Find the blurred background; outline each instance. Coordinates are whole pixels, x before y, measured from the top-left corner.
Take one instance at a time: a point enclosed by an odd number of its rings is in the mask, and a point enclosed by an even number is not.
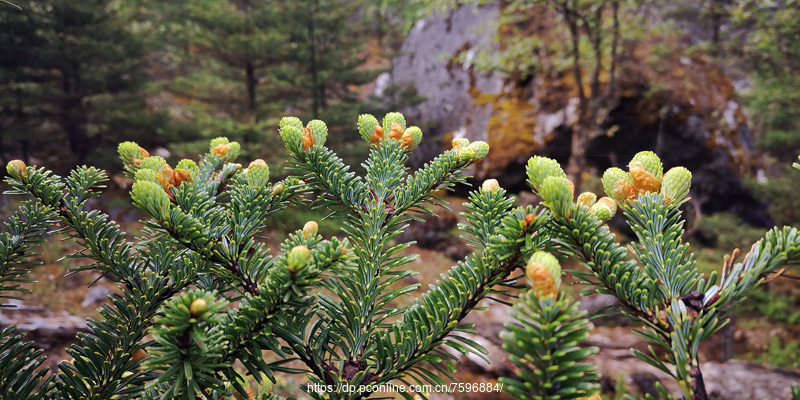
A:
[[[241,164],[263,157],[276,178],[286,175],[287,155],[276,129],[282,116],[323,119],[330,127],[329,145],[355,167],[362,163],[367,147],[354,128],[360,113],[403,112],[409,124],[423,127],[424,141],[411,156],[412,167],[419,167],[449,147],[454,136],[489,142],[491,154],[470,171],[475,183],[494,177],[524,204],[538,202],[525,185],[525,164],[532,155],[545,155],[560,161],[582,190],[602,191],[598,177],[608,166],[624,167],[639,150],[655,151],[668,167],[684,165],[694,173],[691,201],[686,205],[686,233],[704,273],[721,269],[722,257],[736,248],[746,249],[772,225],[800,225],[800,172],[789,167],[800,151],[800,0],[530,0],[526,1],[338,0],[118,0],[14,1],[21,9],[0,3],[0,164],[16,159],[64,173],[85,163],[106,169],[111,179],[107,195],[95,205],[135,232],[140,215],[132,209],[116,152],[118,142],[130,140],[171,162],[207,151],[208,140],[221,135],[242,143]],[[708,389],[721,399],[786,398],[790,381],[800,381],[800,300],[796,266],[789,266],[784,276],[763,285],[737,312],[733,324],[719,335],[702,358]],[[46,247],[34,276],[40,283],[16,311],[2,310],[0,324],[21,323],[58,361],[75,332],[115,288],[103,280],[87,289],[97,276],[63,275],[81,259],[61,259],[75,244],[55,241]],[[654,382],[664,378],[632,358],[628,349],[642,344],[620,318],[596,319],[597,331],[590,341],[603,349],[598,357],[607,398],[652,391]],[[411,251],[422,253],[420,282],[429,283],[467,251],[458,238],[459,209],[468,187],[447,195],[454,209],[440,219],[412,225],[403,238],[419,242]],[[461,382],[491,381],[509,372],[496,334],[509,319],[501,305],[494,305],[474,319],[496,363],[465,359]],[[307,220],[325,217],[291,209],[275,217],[270,241],[276,243]],[[591,313],[614,303],[601,295],[583,301]],[[20,199],[0,196],[0,216],[5,217]],[[630,240],[622,219],[611,221],[621,240]],[[339,234],[335,220],[324,220],[320,226],[327,235]]]

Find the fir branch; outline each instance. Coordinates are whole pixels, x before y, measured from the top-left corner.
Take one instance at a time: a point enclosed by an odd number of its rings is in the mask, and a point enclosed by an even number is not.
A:
[[[659,284],[653,289],[658,290],[660,303],[667,304],[673,299],[680,298],[697,289],[697,285],[701,275],[695,268],[695,264],[689,255],[689,245],[682,242],[683,229],[680,211],[675,203],[667,203],[664,197],[656,193],[648,193],[638,196],[637,200],[628,205],[623,206],[624,213],[628,218],[629,224],[639,240],[637,245],[632,246],[635,255],[644,265],[649,278]]]
[[[30,273],[30,266],[37,264],[29,259],[36,255],[33,251],[49,236],[54,233],[48,229],[54,222],[56,215],[52,210],[37,203],[26,202],[21,205],[19,210],[11,216],[5,224],[8,231],[0,234],[0,298],[20,299],[20,296],[10,294],[14,292],[20,293],[29,291],[19,285],[31,281],[23,277]]]
[[[341,158],[328,148],[320,146],[314,146],[301,158],[296,155],[293,165],[297,170],[305,172],[304,180],[308,184],[320,189],[319,207],[330,206],[336,209],[346,210],[347,214],[355,216],[362,212],[363,203],[368,197],[368,190],[362,178],[350,171],[350,167],[343,162]]]
[[[450,150],[440,155],[407,178],[405,183],[398,189],[395,195],[398,206],[394,212],[398,216],[410,211],[416,211],[431,214],[427,209],[420,205],[434,200],[433,192],[443,189],[450,189],[457,183],[466,183],[466,176],[460,174],[471,166],[471,160],[460,159],[456,150]]]
[[[633,261],[625,260],[626,250],[617,243],[607,227],[584,207],[572,204],[570,212],[571,218],[552,220],[551,230],[564,252],[574,256],[591,271],[597,282],[581,276],[586,284],[594,286],[599,293],[612,294],[618,298],[631,315],[656,326],[665,332],[669,329],[666,324],[658,322],[649,305],[653,281],[641,272]]]
[[[33,342],[23,342],[24,334],[16,335],[16,326],[11,325],[0,330],[0,352],[3,356],[0,360],[0,398],[7,399],[18,399],[35,400],[44,399],[47,394],[53,387],[52,376],[47,376],[48,368],[43,368],[46,357],[42,356],[43,350],[34,348]]]
[[[199,216],[191,215],[176,207],[171,210],[167,220],[155,220],[153,227],[161,230],[186,248],[201,255],[207,260],[220,266],[223,274],[228,274],[240,284],[243,291],[253,296],[258,296],[258,278],[263,271],[241,268],[245,265],[254,263],[247,260],[258,247],[253,240],[255,234],[263,227],[265,219],[268,215],[286,207],[292,199],[304,192],[306,188],[295,179],[288,179],[278,184],[254,188],[247,185],[241,180],[230,189],[231,202],[230,211],[217,207],[213,207],[213,196],[204,191],[201,186],[183,185],[176,191],[176,203],[185,205]],[[199,204],[206,204],[200,208],[193,205]],[[281,190],[275,190],[280,184]]]
[[[142,342],[154,316],[163,302],[169,299],[192,281],[193,277],[188,260],[180,260],[174,259],[169,277],[155,274],[149,275],[136,284],[124,290],[122,295],[111,295],[111,306],[103,305],[100,311],[102,321],[88,320],[90,333],[79,335],[81,346],[74,346],[67,351],[73,358],[72,362],[62,362],[59,366],[60,372],[56,381],[56,387],[61,398],[70,399],[90,398],[95,399],[112,399],[122,395],[132,396],[142,391],[146,382],[155,378],[155,374],[138,370],[142,360],[133,356],[138,350],[146,348],[149,344]]]
[[[598,352],[596,347],[579,347],[581,341],[587,340],[591,328],[588,320],[584,318],[587,312],[578,310],[579,303],[570,301],[560,292],[557,299],[548,295],[538,299],[532,289],[521,296],[520,301],[510,313],[517,323],[508,323],[504,326],[510,331],[501,332],[501,337],[504,341],[503,348],[509,352],[509,359],[516,367],[515,373],[518,377],[500,377],[500,382],[505,384],[504,390],[518,399],[548,399],[552,398],[569,399],[586,398],[599,390],[598,382],[600,377],[595,366],[584,362],[587,357]]]
[[[723,273],[719,287],[715,286],[705,292],[704,303],[710,308],[730,309],[730,306],[744,299],[759,283],[763,282],[765,276],[773,272],[785,263],[800,259],[800,234],[797,228],[785,227],[783,228],[774,228],[766,233],[764,237],[753,245],[742,262],[730,265],[723,269]]]
[[[469,328],[458,324],[484,297],[492,291],[492,287],[502,282],[524,259],[523,251],[527,238],[542,227],[545,218],[540,214],[530,222],[526,222],[526,216],[536,214],[533,209],[513,211],[503,218],[501,223],[492,229],[490,245],[483,252],[469,256],[463,263],[459,263],[414,305],[404,311],[404,319],[382,334],[376,344],[376,359],[375,372],[370,374],[364,382],[379,384],[395,379],[401,379],[412,369],[422,368],[418,363],[424,360],[434,365],[443,360],[440,353],[431,352],[437,347],[444,344],[463,352],[481,350],[468,343],[466,347],[447,339],[451,332]],[[490,219],[495,212],[508,209],[511,205],[504,196],[504,191],[500,190],[492,194],[484,194],[480,200],[484,203],[475,207],[474,214],[488,216],[482,221],[483,229],[496,222]]]
[[[66,184],[62,183],[61,178],[42,168],[37,169],[31,168],[29,174],[21,180],[12,178],[8,180],[13,189],[10,193],[17,194],[27,194],[35,198],[49,209],[57,212],[62,221],[71,229],[67,232],[84,248],[71,257],[87,257],[95,261],[93,265],[76,267],[71,273],[97,268],[108,278],[115,281],[123,281],[127,285],[131,285],[138,273],[129,267],[136,264],[132,250],[133,244],[125,240],[125,235],[116,223],[110,220],[108,215],[95,210],[91,211],[82,211],[87,200],[100,194],[97,189],[103,188],[107,178],[104,171],[84,166],[74,170],[66,180]]]

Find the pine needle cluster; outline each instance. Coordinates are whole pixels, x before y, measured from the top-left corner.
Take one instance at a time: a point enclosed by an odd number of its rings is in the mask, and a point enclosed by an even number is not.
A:
[[[455,146],[415,172],[406,168],[407,155],[422,141],[421,129],[407,126],[403,115],[390,112],[380,124],[374,116],[362,115],[357,124],[358,133],[371,145],[363,176],[356,175],[326,144],[328,127],[317,119],[304,125],[297,118],[283,118],[279,132],[293,158],[295,176],[272,183],[266,163],[255,159],[246,168],[236,162],[241,146],[222,137],[211,141],[208,152],[197,160],[184,159],[174,165],[131,142],[121,143],[118,150],[128,176],[132,178],[131,200],[146,216],[139,238],[125,232],[106,213],[88,208],[87,202],[100,194],[107,180],[105,173],[92,167],[78,167],[65,178],[15,160],[7,165],[9,193],[30,198],[6,224],[8,232],[0,236],[0,295],[20,298],[38,246],[52,234],[74,239],[80,249],[69,257],[88,258],[92,263],[74,267],[69,274],[97,271],[120,288],[100,310],[100,319],[88,321],[89,328],[67,352],[72,359],[61,362],[55,372],[43,367],[44,356],[11,327],[0,332],[3,355],[0,365],[0,397],[7,399],[161,399],[280,398],[270,390],[277,374],[305,374],[312,384],[301,387],[314,399],[357,399],[375,396],[369,387],[384,384],[442,384],[453,375],[458,359],[452,352],[486,354],[485,348],[459,333],[474,333],[472,325],[461,321],[484,298],[506,295],[506,287],[515,285],[514,270],[523,266],[531,250],[531,237],[546,221],[539,210],[512,207],[513,202],[493,180],[471,193],[461,230],[474,250],[408,306],[398,307],[398,299],[411,297],[420,285],[407,283],[414,273],[407,265],[418,257],[407,252],[411,244],[395,240],[410,221],[436,217],[432,205],[446,206],[433,193],[466,182],[465,170],[485,157],[489,149],[485,142],[456,141]],[[288,236],[279,249],[270,249],[262,240],[270,214],[290,206],[326,208],[343,225],[341,237],[321,238],[315,220]],[[410,400],[415,393],[401,393]]]
[[[542,157],[532,157],[527,166],[528,182],[547,208],[547,223],[543,230],[552,240],[547,252],[576,259],[585,269],[570,272],[590,288],[582,294],[603,293],[615,296],[623,306],[622,313],[641,326],[633,332],[650,342],[649,351],[631,350],[635,356],[675,379],[683,399],[708,399],[698,357],[701,343],[729,323],[732,311],[754,288],[772,274],[780,273],[780,265],[800,258],[800,235],[795,227],[773,228],[738,262],[739,250],[723,259],[721,271],[705,276],[697,270],[689,245],[683,242],[683,222],[680,206],[687,201],[691,183],[691,173],[681,166],[664,172],[659,158],[653,152],[640,152],[630,162],[628,172],[615,167],[604,172],[602,180],[606,197],[598,199],[595,193],[581,193],[574,202],[573,186],[557,161]],[[568,399],[596,395],[596,371],[584,360],[597,349],[580,347],[591,326],[568,296],[558,293],[560,268],[554,255],[538,253],[531,257],[527,269],[533,287],[522,299],[514,315],[517,320],[503,336],[512,361],[518,367],[517,378],[505,378],[512,388],[508,391],[517,398]],[[620,245],[603,221],[612,217],[619,208],[637,239],[626,247]],[[674,398],[661,386],[657,386],[661,398]]]
[[[99,196],[108,178],[103,171],[83,165],[64,177],[17,160],[7,164],[9,193],[29,197],[5,223],[7,232],[0,234],[0,297],[22,298],[38,247],[54,234],[69,238],[79,246],[73,257],[92,261],[72,268],[70,274],[96,271],[120,287],[67,352],[71,356],[51,372],[44,366],[44,355],[11,326],[0,331],[0,399],[280,399],[272,390],[277,374],[303,374],[310,384],[300,387],[313,399],[359,399],[384,396],[373,389],[382,385],[442,385],[454,380],[460,352],[486,358],[487,350],[470,338],[475,326],[462,320],[486,298],[511,306],[523,272],[531,286],[519,296],[503,339],[516,375],[501,378],[507,392],[520,399],[598,399],[598,370],[586,359],[598,349],[581,346],[592,326],[570,295],[561,292],[561,258],[573,257],[586,268],[571,273],[590,288],[583,294],[604,293],[618,297],[625,315],[641,325],[636,333],[652,344],[648,352],[633,351],[635,356],[674,378],[684,399],[707,399],[698,356],[699,344],[727,324],[733,308],[782,264],[800,258],[800,236],[796,228],[772,229],[738,262],[738,251],[725,259],[720,273],[701,275],[685,242],[680,205],[688,200],[692,174],[682,166],[663,172],[660,159],[650,151],[636,154],[626,171],[614,167],[603,174],[605,198],[589,192],[577,195],[558,162],[535,156],[527,164],[528,182],[545,207],[517,207],[494,179],[470,193],[459,229],[472,251],[418,297],[410,264],[419,257],[409,251],[413,243],[396,240],[410,221],[436,217],[435,206],[448,207],[435,193],[467,182],[465,171],[488,155],[489,144],[456,138],[451,148],[414,172],[407,167],[408,155],[424,139],[421,129],[408,125],[400,113],[389,113],[380,122],[372,115],[360,115],[355,130],[370,147],[360,176],[327,146],[328,127],[320,120],[281,119],[279,134],[290,153],[294,176],[273,183],[266,162],[256,158],[245,168],[236,162],[241,146],[222,137],[211,140],[209,151],[197,160],[184,159],[173,166],[130,141],[118,146],[126,174],[133,179],[130,196],[134,205],[146,215],[139,238],[125,232],[106,213],[88,208],[89,200]],[[322,208],[342,224],[341,236],[324,239],[315,220],[289,235],[277,250],[262,241],[271,214],[290,206]],[[637,239],[623,248],[604,223],[620,209]],[[398,394],[409,400],[426,394],[406,391]],[[662,386],[660,396],[672,398]]]

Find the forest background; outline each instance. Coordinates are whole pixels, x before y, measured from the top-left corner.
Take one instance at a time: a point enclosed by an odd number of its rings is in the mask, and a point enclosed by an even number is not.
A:
[[[205,151],[209,140],[222,135],[242,143],[241,163],[264,158],[277,178],[289,174],[283,164],[288,158],[276,130],[279,119],[288,115],[325,120],[330,128],[329,145],[345,157],[366,151],[353,126],[359,114],[413,109],[428,100],[414,82],[396,80],[399,57],[442,59],[478,77],[501,74],[503,84],[502,97],[474,94],[474,103],[494,102],[486,131],[491,143],[513,143],[533,134],[531,126],[501,115],[545,111],[507,108],[518,100],[545,99],[558,92],[573,101],[572,119],[547,133],[545,151],[553,152],[582,186],[599,186],[593,176],[615,158],[614,145],[630,126],[606,123],[616,112],[641,113],[667,120],[682,118],[671,114],[664,94],[703,89],[702,77],[718,76],[738,104],[737,123],[747,129],[748,142],[729,149],[732,161],[747,165],[731,169],[744,194],[726,198],[724,208],[714,196],[690,204],[687,235],[707,269],[717,268],[723,254],[759,238],[767,225],[800,225],[796,196],[800,189],[800,175],[788,168],[800,148],[800,1],[712,0],[689,1],[535,0],[479,4],[499,9],[491,39],[467,51],[438,54],[411,54],[404,42],[423,26],[419,21],[437,15],[445,19],[462,6],[475,6],[479,1],[221,0],[161,1],[143,0],[16,1],[18,8],[0,3],[0,164],[19,158],[30,164],[45,165],[62,173],[77,165],[91,164],[108,170],[117,197],[100,205],[125,224],[141,218],[130,206],[115,146],[128,139],[171,161]],[[792,266],[783,276],[758,289],[737,314],[728,342],[731,357],[796,370],[800,367],[800,292],[796,284],[797,266]],[[93,315],[97,306],[85,287],[92,277],[60,278],[73,260],[60,260],[55,256],[70,243],[54,243],[34,276],[45,285],[33,285],[30,307],[84,317]],[[431,280],[449,265],[448,254],[461,252],[452,236],[458,214],[452,213],[452,225],[410,229],[410,237],[426,248]],[[337,223],[306,211],[290,210],[276,217],[274,239],[316,217],[327,236],[337,234]],[[444,149],[458,132],[434,117],[411,122],[424,127],[429,148]],[[474,171],[482,178],[498,178],[504,187],[516,188],[521,201],[538,201],[507,176],[513,161],[495,169],[490,162]],[[641,147],[625,151],[655,150],[669,131],[641,129]],[[647,85],[636,112],[621,108],[633,83]],[[635,82],[627,75],[642,61],[642,51],[652,68]],[[515,158],[526,159],[538,151],[511,146]],[[14,207],[13,198],[0,197],[0,217]],[[725,102],[717,107],[709,118],[725,119]],[[676,64],[683,72],[680,81],[661,77],[676,76]],[[420,164],[426,161],[424,152],[411,161]],[[423,237],[420,231],[435,232],[434,237]]]

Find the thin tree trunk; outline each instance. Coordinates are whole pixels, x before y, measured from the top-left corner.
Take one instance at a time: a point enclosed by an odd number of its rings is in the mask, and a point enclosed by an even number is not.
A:
[[[9,160],[6,158],[5,153],[5,148],[3,140],[3,130],[0,130],[0,160],[3,164],[7,164]]]
[[[564,17],[568,24],[570,33],[572,46],[571,50],[573,57],[573,72],[578,91],[578,96],[581,103],[584,103],[586,99],[586,95],[583,88],[580,64],[579,42],[577,21],[573,17],[572,12],[566,4],[562,2],[562,8]]]
[[[571,9],[565,3],[561,3],[563,14],[569,28],[572,46],[573,64],[573,72],[578,91],[578,121],[573,125],[572,130],[571,150],[567,168],[567,172],[571,177],[575,186],[576,192],[579,192],[580,180],[584,168],[585,162],[586,131],[584,126],[587,118],[587,103],[586,94],[583,87],[583,83],[580,65],[579,40],[579,35],[577,23]]]
[[[84,106],[78,89],[80,82],[77,66],[73,62],[73,71],[75,71],[75,77],[73,80],[69,71],[62,69],[62,85],[63,97],[60,102],[60,124],[62,128],[66,132],[70,149],[74,160],[78,165],[86,163],[90,148],[88,141],[86,129],[87,121],[86,111]]]
[[[618,44],[620,33],[619,20],[618,16],[619,12],[619,0],[613,0],[612,3],[613,26],[611,56],[609,74],[610,73],[609,93],[616,90],[616,68],[617,60]]]
[[[722,21],[722,9],[723,5],[721,0],[711,0],[711,12],[712,34],[712,54],[718,57],[720,48],[720,33]]]
[[[602,17],[603,9],[602,5],[597,7],[595,15],[595,23],[593,31],[593,46],[596,60],[595,61],[595,67],[593,73],[591,85],[591,96],[597,99],[601,96],[599,95],[600,79],[600,73],[602,69]],[[586,28],[589,29],[588,23]]]
[[[257,80],[256,80],[254,67],[252,63],[248,61],[245,65],[246,78],[247,100],[247,104],[248,110],[254,114],[255,121],[258,121],[256,97],[256,92]]]
[[[22,159],[26,164],[30,164],[30,142],[28,139],[25,139],[21,140],[21,145]]]
[[[319,118],[319,113],[321,105],[318,71],[317,66],[316,41],[315,28],[314,24],[315,20],[313,9],[313,1],[309,2],[308,17],[308,28],[310,56],[309,65],[312,81],[312,95],[313,101],[312,106],[312,110],[314,118]]]

